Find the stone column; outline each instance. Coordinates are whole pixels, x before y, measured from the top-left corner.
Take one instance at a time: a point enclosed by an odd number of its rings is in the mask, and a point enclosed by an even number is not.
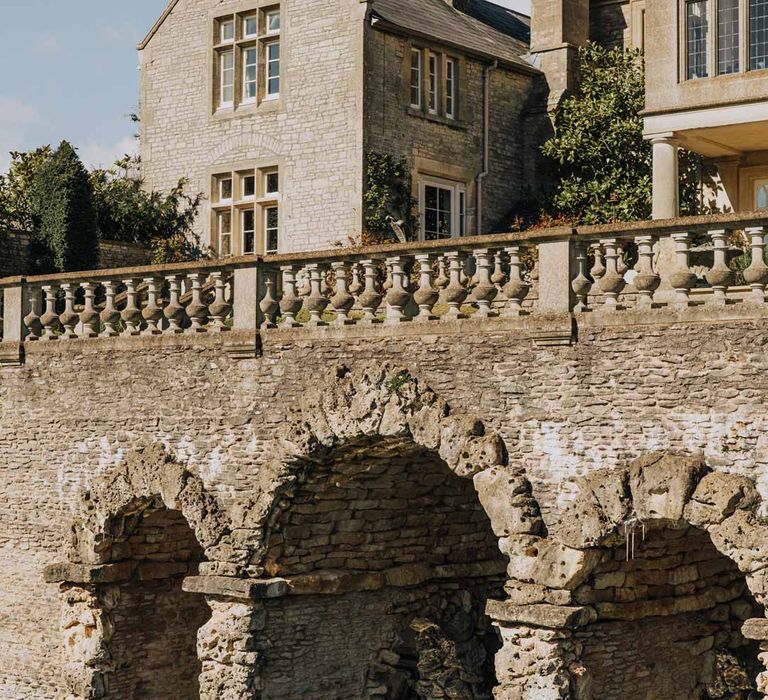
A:
[[[198,656],[202,665],[200,680],[200,700],[259,700],[263,689],[261,675],[262,655],[258,652],[266,620],[265,599],[280,597],[287,593],[287,583],[282,579],[242,579],[219,576],[198,576],[185,578],[183,587],[186,592],[205,594],[207,603],[213,612],[211,618],[198,632]]]
[[[581,644],[574,639],[573,630],[593,621],[596,617],[592,608],[543,604],[517,605],[510,602],[488,601],[487,612],[499,631],[503,647],[496,653],[496,670],[498,685],[494,691],[494,700],[593,700],[589,674],[581,663]]]
[[[672,133],[654,136],[650,139],[653,150],[653,199],[652,218],[656,220],[661,219],[675,218],[679,216],[679,184],[678,143],[674,138]]]

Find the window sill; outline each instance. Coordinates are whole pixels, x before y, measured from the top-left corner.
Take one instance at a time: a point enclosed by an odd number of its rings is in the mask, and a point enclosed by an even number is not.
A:
[[[458,130],[466,130],[470,127],[467,123],[457,119],[451,119],[441,115],[429,113],[428,111],[422,110],[408,105],[407,110],[407,114],[410,116],[446,126]]]
[[[211,115],[211,119],[215,121],[234,119],[240,117],[255,116],[272,112],[280,111],[283,105],[282,100],[278,98],[264,98],[260,103],[256,102],[242,103],[236,108],[222,108],[217,110]]]

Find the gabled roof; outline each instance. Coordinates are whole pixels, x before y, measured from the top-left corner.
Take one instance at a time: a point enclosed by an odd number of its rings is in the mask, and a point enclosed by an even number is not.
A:
[[[522,54],[527,53],[530,36],[530,20],[525,16],[484,0],[455,0],[455,7],[445,0],[372,0],[372,17],[394,30],[398,29],[409,35],[431,39],[441,43],[487,59],[497,60],[526,72],[535,73],[539,71],[522,58]]]
[[[520,44],[527,46],[530,41],[530,17],[485,0],[455,0],[456,7],[451,6],[446,0],[369,0],[372,8],[372,15],[394,29],[398,29],[410,35],[428,38],[482,57],[499,60],[526,72],[535,73],[539,70],[522,58]],[[139,51],[144,49],[177,5],[180,0],[169,0],[162,14],[138,46]]]
[[[138,45],[138,50],[143,50],[159,29],[179,1],[180,0],[169,0],[168,4],[161,15],[144,38]]]

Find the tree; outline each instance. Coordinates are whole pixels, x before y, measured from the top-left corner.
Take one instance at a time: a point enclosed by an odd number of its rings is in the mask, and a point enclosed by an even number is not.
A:
[[[116,162],[112,168],[94,170],[91,175],[99,230],[102,238],[130,242],[150,248],[155,263],[181,262],[206,257],[193,227],[202,199],[202,194],[191,195],[184,193],[188,182],[182,178],[169,192],[146,191],[140,172],[140,157],[126,156]]]
[[[0,176],[0,230],[9,230],[30,231],[32,227],[32,221],[29,198],[29,193],[34,176],[44,163],[52,157],[52,149],[47,145],[28,152],[11,152],[11,163],[7,174]]]
[[[28,192],[31,223],[30,264],[33,272],[44,273],[91,269],[98,264],[98,231],[90,178],[75,150],[67,141],[62,141],[57,150],[48,158],[43,161],[32,176]]]
[[[641,115],[645,99],[644,59],[640,51],[626,51],[620,48],[607,49],[595,44],[590,44],[580,50],[580,81],[578,93],[565,99],[556,113],[555,134],[542,148],[543,154],[554,161],[558,176],[558,186],[549,208],[552,215],[565,217],[571,221],[590,224],[650,218],[652,201],[652,147],[643,138],[643,121]],[[688,152],[681,152],[681,213],[694,214],[699,209],[701,164],[698,157]]]

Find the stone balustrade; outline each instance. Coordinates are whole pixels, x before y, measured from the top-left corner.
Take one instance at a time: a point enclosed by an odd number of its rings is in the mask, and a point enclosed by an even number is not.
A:
[[[249,256],[217,261],[0,280],[3,348],[15,344],[117,337],[220,333],[233,329],[257,332],[275,329],[417,325],[434,326],[447,322],[562,316],[613,318],[619,312],[652,313],[702,307],[718,314],[726,307],[748,309],[765,306],[768,275],[765,254],[768,213],[759,212],[577,228],[564,227],[478,237],[262,257]]]

